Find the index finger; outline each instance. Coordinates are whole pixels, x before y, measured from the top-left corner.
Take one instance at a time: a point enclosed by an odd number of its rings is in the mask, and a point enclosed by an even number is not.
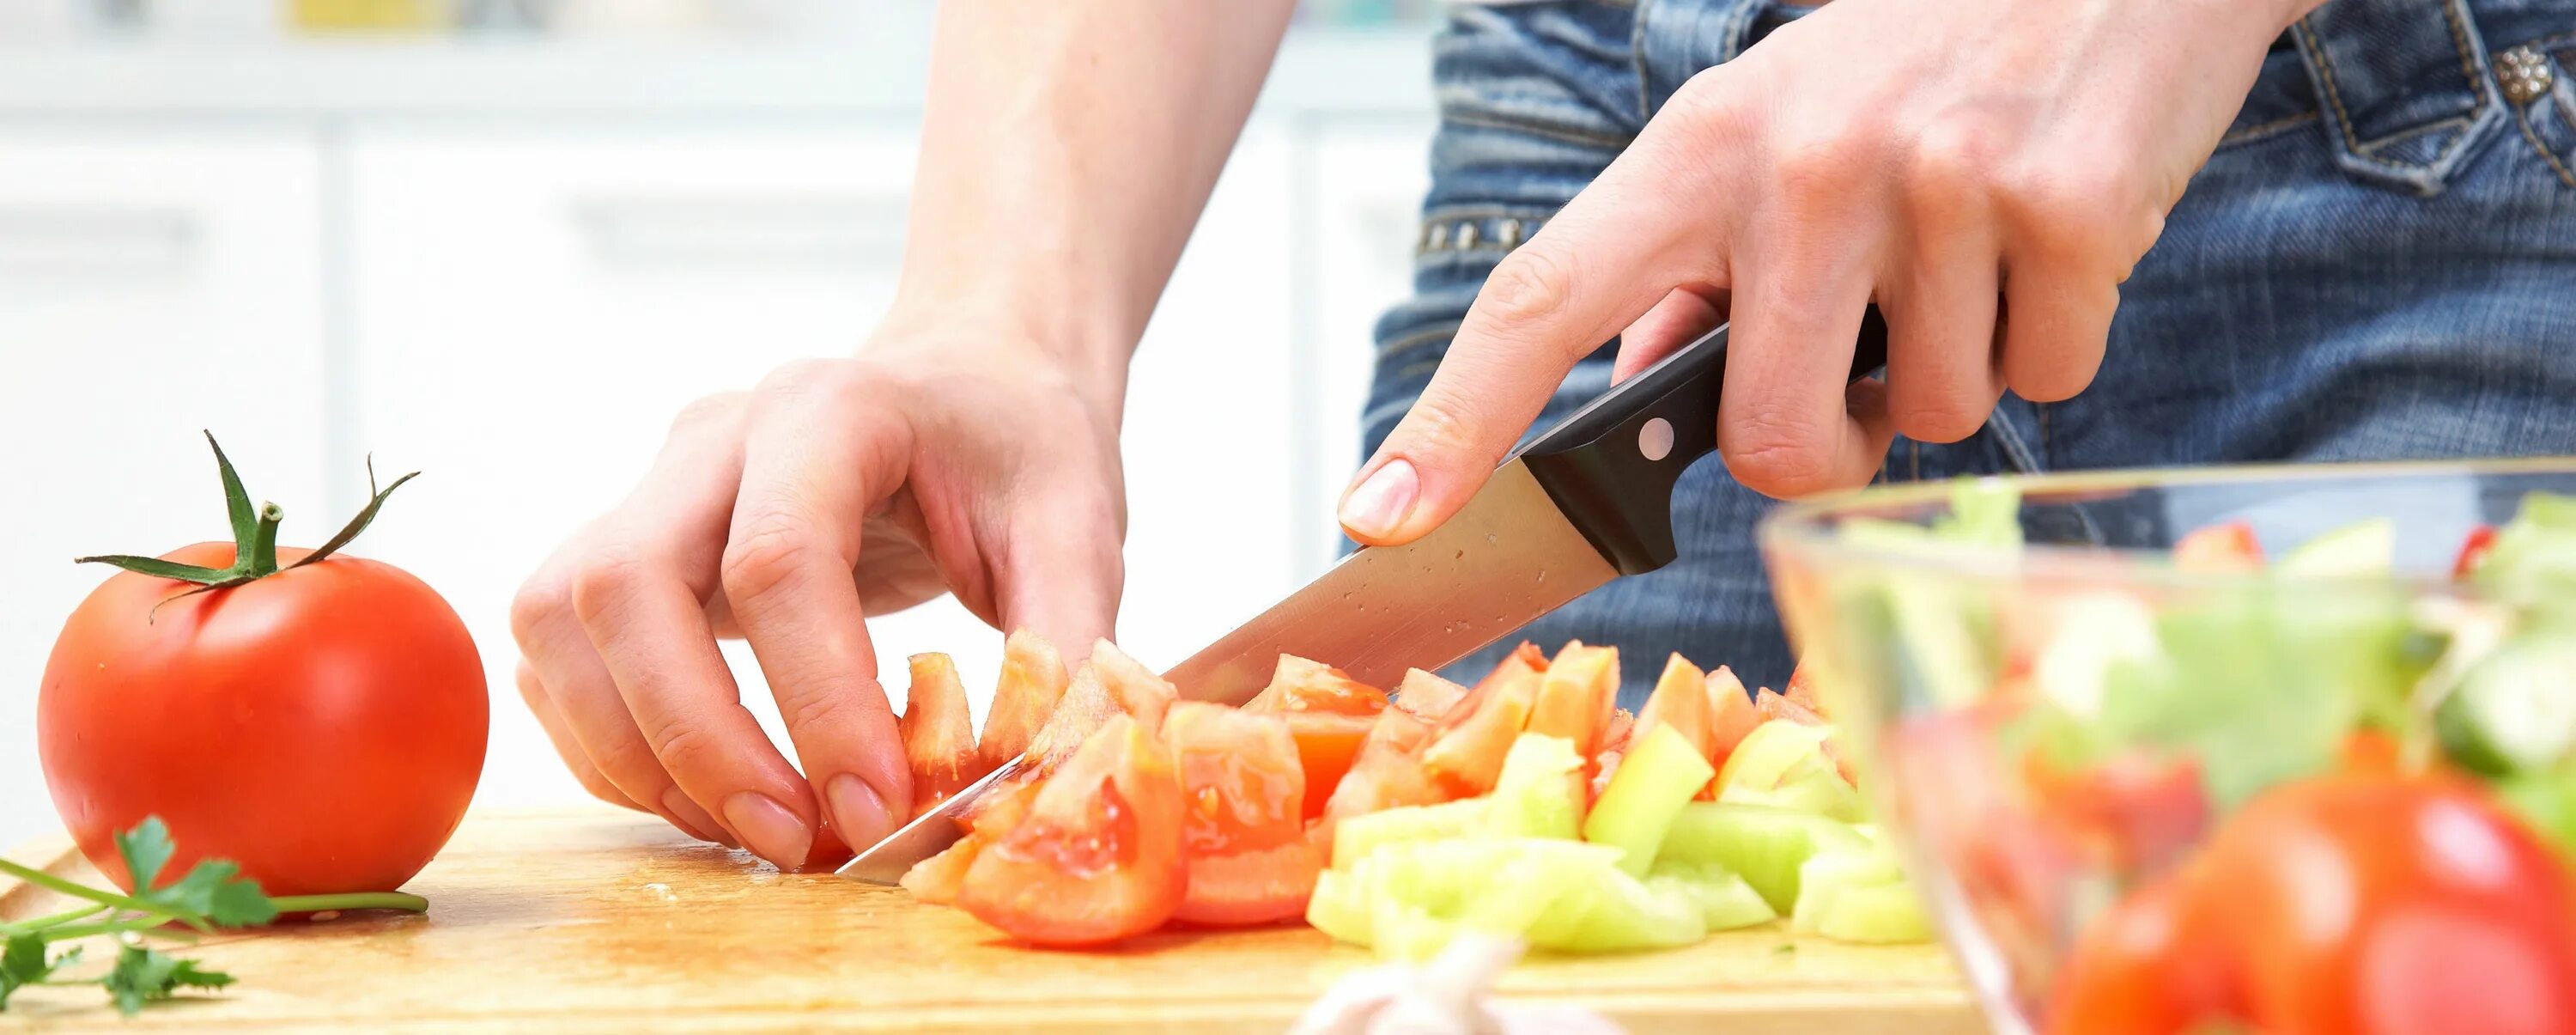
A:
[[[874,651],[853,573],[865,513],[902,483],[910,447],[909,425],[893,410],[893,393],[869,391],[862,375],[834,369],[800,375],[797,388],[772,394],[775,404],[757,412],[747,438],[746,464],[723,566],[723,586],[738,625],[756,654],[808,779],[821,796],[843,840],[855,849],[873,845],[908,816],[913,792],[892,710],[877,676]]]
[[[1504,257],[1489,275],[1425,390],[1345,494],[1340,519],[1353,539],[1371,545],[1405,544],[1431,531],[1465,505],[1542,410],[1573,366],[1681,284],[1721,286],[1712,226],[1727,218],[1686,187],[1676,189],[1670,143],[1649,130],[1525,244]]]

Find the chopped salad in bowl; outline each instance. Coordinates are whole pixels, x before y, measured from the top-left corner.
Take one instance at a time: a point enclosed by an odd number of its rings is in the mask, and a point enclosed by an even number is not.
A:
[[[1862,781],[1998,1029],[2061,1032],[2576,1031],[2576,460],[2103,473],[1884,488],[1781,508],[1762,533],[1782,611],[1817,691],[1858,747]]]

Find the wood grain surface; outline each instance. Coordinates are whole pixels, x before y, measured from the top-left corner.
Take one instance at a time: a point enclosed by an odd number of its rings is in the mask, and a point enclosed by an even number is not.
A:
[[[658,820],[606,808],[473,814],[440,858],[406,888],[432,900],[427,916],[355,916],[210,937],[184,951],[239,977],[232,989],[120,1018],[96,988],[23,989],[0,1016],[0,1032],[312,1030],[617,1032],[789,1030],[1064,1031],[1112,1030],[1281,1031],[1337,977],[1372,961],[1301,926],[1237,932],[1169,932],[1102,953],[1046,952],[1017,947],[961,912],[918,905],[907,894],[824,875],[783,875],[745,853],[690,842]],[[1945,1033],[1983,1030],[1955,969],[1938,946],[1858,947],[1790,936],[1777,926],[1720,935],[1693,949],[1626,956],[1529,959],[1505,976],[1505,996],[1583,1003],[1638,1031]],[[14,849],[9,858],[87,880],[96,877],[64,838]],[[52,893],[0,879],[0,920],[62,908]]]

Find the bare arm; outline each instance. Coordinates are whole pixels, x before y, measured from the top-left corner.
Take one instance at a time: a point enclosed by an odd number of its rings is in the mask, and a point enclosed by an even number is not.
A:
[[[1012,3],[976,0],[942,5],[903,281],[894,324],[953,318],[953,306],[1011,315],[1028,338],[1064,349],[1089,373],[1123,383],[1123,368],[1258,93],[1293,6],[1293,0],[1096,0]]]
[[[828,864],[881,837],[911,814],[914,792],[865,621],[949,592],[997,628],[1035,630],[1077,656],[1112,629],[1122,582],[1123,492],[1116,440],[1128,358],[1251,105],[1290,11],[1288,0],[951,0],[940,15],[907,255],[896,307],[856,355],[791,362],[750,392],[715,396],[683,411],[659,460],[632,497],[576,536],[530,579],[513,608],[523,695],[576,776],[599,797],[658,814],[698,837],[741,844],[788,870]],[[779,706],[803,771],[778,752],[745,710],[715,639],[748,638]]]

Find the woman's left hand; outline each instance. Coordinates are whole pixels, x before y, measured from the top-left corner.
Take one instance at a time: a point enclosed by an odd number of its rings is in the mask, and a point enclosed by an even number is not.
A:
[[[1341,523],[1361,543],[1405,543],[1433,529],[1472,497],[1580,358],[1617,333],[1624,377],[1728,317],[1733,321],[1716,439],[1731,474],[1751,489],[1782,497],[1865,483],[1878,469],[1893,434],[1942,443],[1974,434],[2007,389],[2035,402],[2065,400],[2094,378],[2122,283],[2242,104],[2272,40],[2317,0],[2099,0],[2095,2],[1838,0],[1686,83],[1599,178],[1493,270],[1428,388],[1343,497]],[[1891,329],[1886,382],[1845,383],[1864,308],[1875,300]]]

